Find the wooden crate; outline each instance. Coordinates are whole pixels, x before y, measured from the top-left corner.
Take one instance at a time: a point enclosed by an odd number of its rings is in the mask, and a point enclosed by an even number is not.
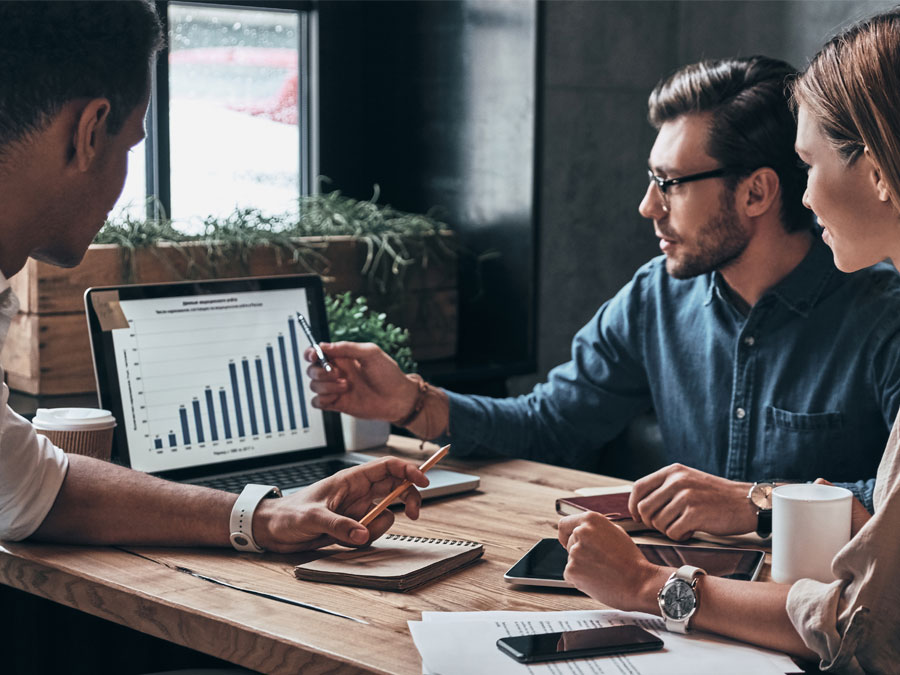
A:
[[[293,274],[310,270],[280,249],[261,247],[251,251],[246,260],[211,263],[206,247],[201,245],[163,245],[135,252],[133,261],[126,258],[120,246],[92,244],[80,265],[67,270],[30,258],[22,270],[9,281],[20,302],[22,310],[12,323],[6,343],[0,355],[10,388],[32,394],[66,394],[91,392],[96,390],[83,299],[84,292],[89,287],[131,283],[148,283],[197,279]],[[411,266],[404,279],[402,294],[380,296],[372,287],[369,279],[360,273],[369,252],[364,242],[348,237],[303,240],[303,245],[311,248],[329,262],[323,273],[326,291],[333,293],[348,291],[366,296],[372,309],[386,312],[391,322],[410,329],[413,357],[421,361],[453,357],[456,353],[458,325],[457,265],[454,257],[431,257],[427,267]]]

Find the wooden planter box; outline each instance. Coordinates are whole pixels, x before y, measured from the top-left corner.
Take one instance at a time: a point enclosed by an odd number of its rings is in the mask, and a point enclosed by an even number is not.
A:
[[[84,290],[93,286],[301,273],[311,271],[303,263],[294,261],[282,250],[266,246],[252,250],[244,262],[231,260],[212,264],[204,245],[164,245],[137,251],[132,263],[120,247],[112,245],[91,245],[81,264],[68,270],[32,259],[9,281],[21,304],[21,311],[14,319],[0,357],[6,371],[9,388],[28,393],[49,395],[93,392],[96,388],[83,301]],[[457,264],[453,256],[430,257],[427,267],[411,266],[404,277],[402,294],[381,296],[361,273],[368,251],[365,243],[350,237],[303,240],[327,261],[323,276],[327,293],[351,292],[367,296],[371,308],[386,312],[391,322],[410,329],[413,357],[420,361],[453,357],[456,353],[458,320]]]

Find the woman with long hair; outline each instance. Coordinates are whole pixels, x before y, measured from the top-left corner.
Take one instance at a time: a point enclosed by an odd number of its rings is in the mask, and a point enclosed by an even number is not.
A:
[[[803,203],[815,212],[824,230],[823,239],[833,250],[836,266],[846,273],[858,270],[887,258],[900,267],[900,9],[859,22],[827,43],[792,87],[798,118],[797,153],[808,168],[808,184]],[[900,662],[900,421],[896,420],[877,474],[874,498],[875,514],[866,522],[854,522],[854,537],[835,557],[831,566],[837,580],[828,584],[806,579],[789,586],[770,583],[751,583],[706,576],[697,577],[695,586],[697,607],[692,626],[820,662],[821,669],[837,672],[897,672]],[[660,613],[657,596],[674,570],[648,563],[625,532],[594,512],[560,520],[559,537],[570,553],[565,577],[594,598],[614,607]]]

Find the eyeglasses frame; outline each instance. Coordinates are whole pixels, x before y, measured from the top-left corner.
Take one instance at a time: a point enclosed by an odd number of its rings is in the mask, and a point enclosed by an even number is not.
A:
[[[711,178],[716,178],[736,173],[739,170],[733,167],[721,167],[711,170],[670,178],[662,178],[653,173],[651,169],[647,170],[648,177],[651,182],[656,184],[662,196],[663,204],[667,212],[669,210],[668,197],[668,188],[674,185],[678,185]]]

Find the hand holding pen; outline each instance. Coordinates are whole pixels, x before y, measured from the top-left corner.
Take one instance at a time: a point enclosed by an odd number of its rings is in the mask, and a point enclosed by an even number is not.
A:
[[[373,507],[370,510],[360,521],[361,524],[367,526],[402,494],[414,484],[411,480],[406,480],[398,486]],[[437,451],[422,464],[419,468],[421,472],[425,473],[441,460],[449,451],[451,445],[445,445]]]
[[[327,359],[321,347],[314,337],[310,326],[304,315],[300,311],[296,312],[299,324],[316,355],[318,363],[326,372],[330,373],[334,370],[331,364]]]
[[[393,359],[375,344],[341,341],[324,345],[332,365],[332,372],[328,372],[320,366],[317,355],[313,349],[307,349],[303,357],[314,364],[307,371],[310,389],[315,395],[311,402],[314,407],[325,410],[332,410],[365,419],[401,420],[408,415],[418,400],[420,388],[417,382],[405,374]],[[430,413],[432,422],[436,425],[441,423],[445,413]]]

